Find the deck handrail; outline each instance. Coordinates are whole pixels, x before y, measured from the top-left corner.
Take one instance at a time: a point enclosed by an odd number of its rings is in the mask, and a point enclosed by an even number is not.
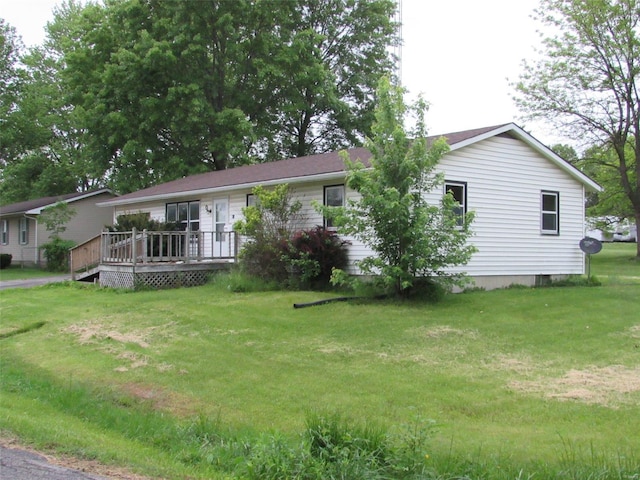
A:
[[[70,270],[72,278],[75,280],[75,273],[82,271],[86,271],[96,266],[100,263],[101,242],[101,233],[91,238],[86,241],[75,246],[70,249]]]
[[[240,238],[236,231],[139,231],[133,229],[127,232],[112,232],[106,231],[70,249],[70,267],[72,275],[77,272],[86,271],[100,264],[129,264],[133,265],[150,263],[203,261],[218,259],[236,260],[239,249]]]

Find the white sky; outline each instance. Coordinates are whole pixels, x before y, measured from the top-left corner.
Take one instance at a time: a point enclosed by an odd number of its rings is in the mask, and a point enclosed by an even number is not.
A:
[[[560,142],[543,124],[524,124],[519,119],[519,113],[511,98],[514,93],[508,82],[518,80],[522,59],[534,57],[534,49],[541,44],[536,30],[541,27],[530,17],[539,0],[402,0],[403,16],[402,83],[409,91],[411,100],[420,92],[431,105],[426,121],[431,135],[505,123],[513,121],[528,130],[541,141],[548,144]],[[0,16],[17,29],[27,46],[41,43],[45,36],[44,27],[52,18],[52,8],[63,0],[0,0]]]

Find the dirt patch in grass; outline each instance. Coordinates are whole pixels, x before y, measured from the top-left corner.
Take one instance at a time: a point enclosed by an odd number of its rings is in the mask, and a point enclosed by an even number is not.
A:
[[[474,330],[466,329],[459,329],[444,325],[434,325],[436,326],[420,327],[408,330],[408,333],[413,336],[431,339],[435,339],[454,336],[460,337],[477,338],[478,332]]]
[[[120,331],[113,326],[107,324],[102,322],[86,322],[81,324],[73,324],[64,329],[63,332],[77,335],[79,343],[83,345],[98,342],[105,340],[111,340],[119,343],[128,344],[135,344],[142,348],[148,348],[151,344],[151,339],[159,334],[166,337],[168,329],[176,323],[174,321],[167,324],[149,327],[142,329],[135,329],[125,332]]]
[[[559,378],[550,378],[533,381],[517,381],[511,382],[510,386],[518,391],[541,394],[547,398],[562,400],[571,400],[612,407],[634,401],[630,394],[640,391],[640,367],[632,368],[620,365],[613,365],[605,367],[592,367],[582,370],[571,369],[563,376]]]

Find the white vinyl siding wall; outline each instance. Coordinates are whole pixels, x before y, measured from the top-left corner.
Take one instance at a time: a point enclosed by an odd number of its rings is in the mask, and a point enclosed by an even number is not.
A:
[[[523,142],[506,136],[497,136],[448,153],[437,167],[448,179],[466,184],[467,211],[476,213],[472,227],[474,234],[470,241],[478,250],[468,265],[455,269],[473,276],[563,275],[583,273],[584,259],[578,245],[584,234],[584,190],[581,184]],[[310,228],[323,224],[323,217],[312,206],[313,202],[323,203],[324,186],[340,184],[345,178],[338,176],[321,182],[302,182],[290,185],[292,196],[302,202],[301,221],[298,228]],[[229,200],[229,222],[231,226],[242,217],[242,208],[246,206],[246,195],[252,192],[248,187],[216,194],[172,198],[169,202],[201,200],[201,231],[212,231],[212,214],[205,211],[205,204],[211,208],[214,199],[225,198]],[[541,191],[559,192],[559,235],[543,235],[541,231]],[[116,207],[116,215],[140,211],[149,212],[152,218],[164,221],[166,202],[155,202]],[[357,273],[352,263],[372,254],[369,250],[352,238],[343,238],[351,243],[349,250],[350,272]],[[428,197],[431,202],[438,203],[443,193],[441,185]],[[346,188],[346,200],[357,198],[357,193]]]
[[[526,275],[583,274],[583,255],[577,246],[584,233],[584,194],[582,185],[534,151],[523,142],[505,137],[494,137],[446,155],[439,167],[446,172],[447,177],[467,182],[467,209],[476,213],[472,227],[474,234],[471,241],[479,250],[463,270],[472,275]],[[559,192],[560,205],[559,236],[542,235],[541,230],[541,194],[543,190]]]

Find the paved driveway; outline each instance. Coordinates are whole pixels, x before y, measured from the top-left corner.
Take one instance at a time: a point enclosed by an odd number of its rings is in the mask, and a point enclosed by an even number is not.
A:
[[[71,276],[68,274],[63,275],[54,275],[47,277],[43,277],[30,279],[16,280],[12,280],[6,281],[0,280],[0,290],[11,288],[28,288],[45,284],[70,280]]]
[[[18,449],[7,448],[0,446],[0,479],[23,480],[105,480],[109,477],[104,477],[66,468],[51,464],[44,456],[24,450]]]

